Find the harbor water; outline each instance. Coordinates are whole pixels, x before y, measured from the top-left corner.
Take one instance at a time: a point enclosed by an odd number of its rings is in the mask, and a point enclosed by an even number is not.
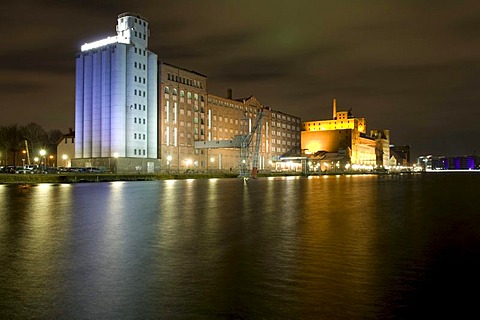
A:
[[[85,319],[400,319],[446,317],[460,318],[469,314],[477,315],[480,262],[480,174],[458,173],[429,173],[400,175],[374,175],[260,178],[255,180],[225,179],[20,185],[0,185],[0,318]]]

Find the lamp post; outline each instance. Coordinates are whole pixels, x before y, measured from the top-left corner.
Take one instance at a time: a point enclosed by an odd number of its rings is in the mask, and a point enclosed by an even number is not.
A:
[[[63,153],[62,158],[64,162],[64,167],[67,167],[66,162],[68,157],[65,153],[64,155]]]
[[[212,157],[211,156],[210,161],[212,165],[212,167],[213,167],[215,160],[215,159],[216,158]]]
[[[189,159],[187,159],[185,160],[186,164],[186,172],[188,171],[188,167],[190,163],[191,165],[191,160]]]
[[[167,159],[167,173],[170,173],[170,165],[172,160],[172,156],[170,155],[168,155],[166,159]]]
[[[115,152],[113,155],[115,159],[115,163],[114,172],[116,175],[118,171],[118,158],[119,156],[118,152]]]
[[[45,166],[46,158],[45,159],[46,152],[43,148],[39,153],[42,159],[41,162],[41,169],[42,174],[45,170]]]

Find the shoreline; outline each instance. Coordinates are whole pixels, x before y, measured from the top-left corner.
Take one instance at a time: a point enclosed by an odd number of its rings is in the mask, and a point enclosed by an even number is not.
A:
[[[238,178],[238,173],[190,173],[168,174],[122,174],[100,173],[69,173],[67,174],[0,174],[0,184],[24,184],[47,183],[85,183],[123,181],[145,181],[168,180],[201,179],[209,179]],[[388,173],[380,172],[336,172],[316,174],[308,174],[281,172],[279,173],[259,173],[257,178],[270,177],[287,177],[296,176],[300,177],[319,176],[344,175],[387,175],[410,174],[416,174],[419,172],[392,172]]]

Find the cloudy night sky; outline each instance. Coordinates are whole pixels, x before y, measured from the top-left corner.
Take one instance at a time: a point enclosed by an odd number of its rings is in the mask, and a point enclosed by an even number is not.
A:
[[[75,56],[82,44],[115,35],[117,14],[129,11],[145,16],[150,24],[149,49],[157,54],[162,61],[196,71],[208,76],[208,93],[224,96],[228,88],[232,88],[234,99],[254,95],[261,103],[274,109],[299,116],[304,120],[323,120],[331,117],[331,99],[336,98],[339,111],[352,108],[354,116],[367,118],[367,129],[390,129],[392,143],[398,145],[411,144],[413,157],[423,154],[462,155],[480,151],[480,40],[480,3],[476,1],[368,1],[325,0],[321,1],[250,1],[204,0],[192,1],[66,1],[18,0],[3,4],[0,15],[3,32],[0,50],[0,84],[1,104],[0,125],[38,123],[46,129],[59,129],[65,132],[74,125],[74,106]]]

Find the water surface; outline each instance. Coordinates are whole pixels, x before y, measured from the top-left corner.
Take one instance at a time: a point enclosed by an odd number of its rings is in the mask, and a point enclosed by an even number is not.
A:
[[[333,176],[306,178],[262,178],[245,183],[238,179],[23,185],[0,185],[0,314],[9,318],[72,318],[259,319],[370,319],[431,317],[448,315],[458,317],[477,310],[476,294],[468,291],[478,289],[480,264],[480,201],[478,193],[480,174],[424,174],[399,176]]]

